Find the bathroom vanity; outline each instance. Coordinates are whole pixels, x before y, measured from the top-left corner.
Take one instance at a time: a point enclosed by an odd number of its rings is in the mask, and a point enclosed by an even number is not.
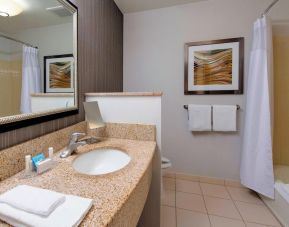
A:
[[[8,177],[7,172],[4,180],[0,182],[0,193],[4,193],[18,185],[24,184],[82,197],[93,199],[93,205],[86,217],[82,222],[80,226],[137,226],[141,216],[147,200],[149,193],[152,188],[153,164],[156,152],[156,141],[155,126],[145,125],[119,124],[107,124],[106,128],[99,130],[92,130],[86,129],[86,123],[83,122],[74,126],[41,137],[2,151],[0,159],[2,169],[23,169],[24,160],[19,159],[14,162],[10,159],[9,155],[17,150],[22,153],[23,159],[32,147],[45,148],[51,144],[55,146],[60,152],[59,146],[63,145],[64,138],[68,138],[70,133],[76,130],[83,131],[87,130],[88,135],[96,136],[100,138],[102,142],[79,147],[77,153],[63,159],[59,158],[59,152],[55,153],[55,160],[57,164],[53,169],[40,175],[32,177],[24,177],[24,170],[15,175]],[[108,148],[120,150],[130,156],[131,160],[124,168],[112,173],[97,176],[82,174],[75,171],[72,165],[73,161],[81,155],[94,150]],[[3,178],[3,172],[0,176]]]

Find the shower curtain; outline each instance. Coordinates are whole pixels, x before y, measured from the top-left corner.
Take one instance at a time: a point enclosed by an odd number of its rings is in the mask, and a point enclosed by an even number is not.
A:
[[[250,62],[247,88],[245,124],[243,139],[243,144],[241,164],[241,180],[242,184],[255,191],[270,198],[274,199],[274,182],[272,144],[272,119],[271,108],[273,104],[272,95],[272,57],[272,27],[269,18],[263,16],[254,23],[254,34]]]
[[[20,107],[21,113],[30,113],[32,112],[31,107],[31,94],[34,93],[39,93],[41,88],[40,73],[40,67],[38,57],[38,49],[32,47],[24,46],[23,47],[23,52],[22,75],[22,79],[21,100],[21,105]]]

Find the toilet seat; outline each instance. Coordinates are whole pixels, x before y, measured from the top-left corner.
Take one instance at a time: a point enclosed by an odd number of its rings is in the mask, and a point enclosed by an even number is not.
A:
[[[164,157],[163,156],[161,160],[162,160],[161,168],[163,169],[166,169],[172,167],[171,161],[168,159]]]

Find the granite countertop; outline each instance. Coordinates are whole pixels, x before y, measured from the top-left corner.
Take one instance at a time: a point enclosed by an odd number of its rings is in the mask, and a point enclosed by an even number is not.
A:
[[[114,173],[101,176],[90,176],[79,174],[73,169],[71,164],[78,155],[73,155],[65,159],[60,159],[58,152],[55,159],[58,163],[56,167],[49,171],[41,175],[31,178],[23,178],[23,171],[1,182],[0,183],[0,194],[18,185],[23,184],[39,187],[59,192],[93,199],[93,206],[81,224],[81,226],[106,226],[110,224],[114,217],[123,206],[140,181],[142,177],[146,172],[152,161],[156,146],[156,142],[150,141],[142,141],[121,139],[105,138],[100,143],[84,146],[79,148],[78,153],[83,153],[100,148],[114,148],[119,149],[129,154],[132,159],[126,167]],[[0,221],[2,227],[7,225]]]

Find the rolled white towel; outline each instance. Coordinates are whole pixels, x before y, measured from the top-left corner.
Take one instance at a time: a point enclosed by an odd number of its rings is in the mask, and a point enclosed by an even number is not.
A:
[[[86,215],[92,205],[92,200],[71,195],[65,195],[66,198],[64,203],[59,206],[47,217],[45,217],[25,212],[26,211],[19,210],[4,203],[0,203],[0,219],[16,227],[30,226],[31,227],[49,227],[56,226],[67,227],[78,226]]]
[[[48,190],[34,187],[25,185],[20,185],[8,191],[0,196],[0,204],[3,203],[20,210],[28,212],[33,214],[40,215],[46,217],[52,213],[55,209],[65,201],[65,197],[63,194]]]

